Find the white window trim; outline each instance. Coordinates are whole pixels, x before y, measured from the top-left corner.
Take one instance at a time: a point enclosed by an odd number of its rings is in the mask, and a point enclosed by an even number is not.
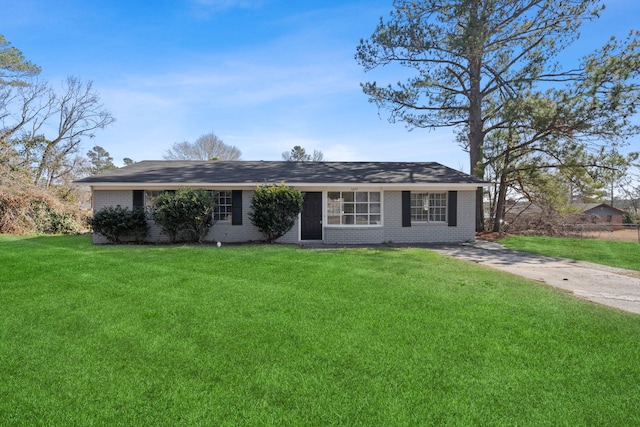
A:
[[[441,221],[432,221],[428,220],[429,212],[426,213],[427,220],[415,220],[412,211],[411,214],[411,223],[417,225],[438,225],[447,224],[448,212],[449,206],[448,193],[440,191],[411,191],[411,202],[413,202],[413,195],[416,194],[428,195],[433,194],[444,194],[445,206],[444,219]],[[413,207],[410,202],[410,211]]]
[[[378,189],[364,189],[360,190],[348,189],[338,189],[334,190],[330,190],[324,191],[323,212],[323,223],[325,228],[338,228],[342,229],[347,228],[379,228],[384,226],[384,192]],[[329,214],[328,210],[329,204],[329,199],[328,194],[336,192],[342,193],[349,192],[354,193],[354,198],[356,193],[360,192],[373,193],[380,193],[380,220],[378,224],[329,224]],[[368,213],[369,217],[372,213]],[[367,204],[371,203],[369,200]],[[357,213],[353,212],[355,216]]]
[[[216,193],[217,193],[216,202],[216,207],[212,214],[214,221],[221,223],[231,223],[232,219],[233,206],[232,201],[232,190],[209,190]],[[226,219],[215,219],[216,209],[219,209],[220,205],[219,202],[221,192],[228,192],[229,194],[228,200],[229,198],[231,204],[225,205],[229,207],[228,216]]]

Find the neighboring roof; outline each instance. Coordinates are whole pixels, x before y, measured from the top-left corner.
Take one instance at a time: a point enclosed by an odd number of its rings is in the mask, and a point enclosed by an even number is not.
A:
[[[579,211],[581,214],[594,215],[590,211],[597,209],[607,210],[620,215],[627,214],[624,210],[619,209],[605,203],[572,203],[568,205]],[[516,202],[518,203],[507,205],[507,212],[514,214],[518,214],[526,211],[532,214],[539,214],[541,211],[540,207],[530,202]]]
[[[593,209],[600,208],[610,210],[622,215],[626,213],[625,211],[614,207],[608,204],[604,203],[585,203],[581,204],[579,203],[575,203],[572,205],[582,210],[583,213],[587,213]]]
[[[334,184],[368,184],[473,184],[484,185],[484,181],[434,162],[297,162],[275,161],[142,161],[129,166],[108,171],[76,181],[85,184],[206,184],[210,183],[233,184],[277,183],[284,181],[288,184],[317,183]]]

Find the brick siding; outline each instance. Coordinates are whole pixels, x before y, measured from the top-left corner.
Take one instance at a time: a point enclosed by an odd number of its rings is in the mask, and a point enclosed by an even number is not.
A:
[[[414,224],[410,227],[402,227],[402,214],[401,191],[385,191],[383,195],[383,226],[348,227],[342,226],[323,226],[323,243],[328,244],[370,244],[393,243],[448,243],[474,241],[475,237],[475,191],[458,191],[457,226],[449,227],[446,223],[430,224]],[[249,219],[252,191],[243,191],[243,225],[231,225],[231,221],[220,221],[214,224],[207,236],[206,241],[229,243],[260,241],[264,239],[262,235]],[[132,209],[133,195],[131,190],[96,190],[93,194],[94,211],[111,206],[120,206]],[[160,227],[150,220],[150,228],[147,242],[168,242],[168,237],[162,233]],[[299,243],[299,220],[285,236],[277,241],[281,243]],[[94,234],[93,239],[94,244],[103,244],[109,242],[102,236]]]
[[[324,231],[324,244],[369,244],[392,243],[442,243],[465,242],[475,240],[475,191],[458,191],[457,227],[449,227],[446,223],[428,224],[417,224],[413,223],[411,227],[402,227],[402,207],[400,191],[386,191],[383,195],[383,226],[349,227],[325,226]]]

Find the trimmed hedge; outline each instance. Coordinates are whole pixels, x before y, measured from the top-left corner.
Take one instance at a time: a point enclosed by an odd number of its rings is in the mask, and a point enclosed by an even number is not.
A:
[[[143,242],[148,232],[148,226],[145,213],[142,208],[136,208],[132,210],[118,206],[116,207],[107,207],[95,213],[91,221],[91,225],[95,233],[102,235],[107,238],[110,242],[117,243],[123,243],[126,241],[132,241],[138,243]]]
[[[258,186],[254,192],[251,203],[252,210],[249,214],[250,220],[260,231],[265,237],[268,243],[272,243],[285,234],[294,226],[296,218],[302,210],[303,200],[303,196],[301,192],[282,183],[277,185],[266,185]]]
[[[156,223],[162,227],[164,233],[168,235],[172,244],[180,239],[198,243],[202,243],[213,224],[213,213],[215,206],[214,194],[207,190],[196,190],[188,188],[183,188],[174,192],[166,192],[155,198],[153,218]]]

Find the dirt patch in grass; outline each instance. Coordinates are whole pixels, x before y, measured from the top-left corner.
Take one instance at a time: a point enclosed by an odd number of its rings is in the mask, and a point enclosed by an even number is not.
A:
[[[640,231],[637,229],[625,229],[623,230],[619,230],[611,231],[605,230],[584,232],[579,235],[572,235],[571,237],[606,240],[621,241],[640,242]],[[512,235],[519,235],[517,234],[512,234],[501,232],[480,232],[476,233],[476,240],[496,241]]]
[[[628,241],[640,242],[640,235],[638,229],[625,229],[627,230],[605,231],[596,231],[585,233],[584,234],[585,237],[605,240]]]
[[[503,232],[491,232],[487,231],[485,232],[477,232],[476,235],[476,239],[480,240],[491,241],[496,241],[500,239],[504,238],[508,236],[508,234]]]

